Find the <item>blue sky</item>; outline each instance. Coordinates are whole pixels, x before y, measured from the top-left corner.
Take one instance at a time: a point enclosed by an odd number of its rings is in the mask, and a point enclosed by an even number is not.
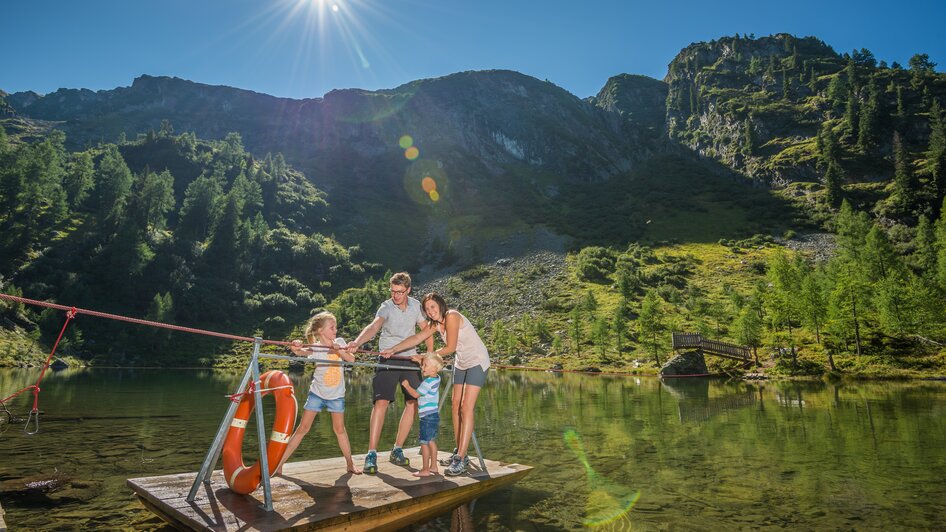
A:
[[[140,74],[175,76],[204,83],[227,85],[293,98],[318,97],[335,88],[388,89],[416,79],[434,77],[465,70],[510,69],[551,81],[580,97],[594,95],[610,76],[626,72],[662,78],[671,59],[685,45],[739,32],[759,36],[782,32],[819,37],[840,52],[866,46],[881,60],[905,62],[916,52],[928,53],[941,72],[946,66],[946,40],[943,36],[946,2],[910,0],[896,2],[799,0],[789,2],[731,1],[584,1],[312,0],[5,0],[0,8],[5,53],[0,71],[0,89],[10,92],[29,90],[46,93],[61,87],[103,89],[129,85]]]

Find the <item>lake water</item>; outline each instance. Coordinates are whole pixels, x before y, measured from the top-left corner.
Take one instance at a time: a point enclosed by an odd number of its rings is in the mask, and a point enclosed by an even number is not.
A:
[[[605,524],[612,529],[722,529],[783,527],[809,529],[940,528],[946,504],[946,383],[747,383],[699,380],[668,382],[645,378],[502,371],[491,373],[478,403],[477,434],[485,454],[490,458],[533,465],[536,469],[522,481],[480,499],[470,512],[453,512],[415,528],[423,530],[449,530],[459,519],[479,530],[529,530],[578,529],[588,524]],[[48,375],[42,385],[40,434],[25,436],[22,423],[0,425],[0,499],[10,529],[159,529],[163,524],[138,504],[124,484],[125,479],[197,470],[228,404],[224,394],[231,393],[241,377],[236,373],[189,370],[68,370]],[[348,374],[347,425],[356,454],[366,451],[370,398],[370,373]],[[320,419],[292,460],[324,458],[339,454],[327,420]],[[39,370],[0,369],[0,396],[34,382]],[[381,448],[390,448],[400,409],[388,412]],[[25,484],[53,479],[57,490],[25,489]],[[452,431],[446,418],[440,448],[452,448]],[[309,375],[296,374],[297,397],[304,397]],[[16,413],[26,412],[32,398],[22,397],[9,408]],[[417,423],[408,445],[416,445]],[[245,454],[251,452],[253,438],[247,438]]]

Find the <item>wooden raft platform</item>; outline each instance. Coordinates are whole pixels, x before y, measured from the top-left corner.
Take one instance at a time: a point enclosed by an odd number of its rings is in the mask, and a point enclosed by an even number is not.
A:
[[[441,475],[422,478],[412,476],[421,460],[418,447],[404,450],[412,465],[409,469],[389,463],[389,452],[378,452],[378,475],[353,475],[348,473],[343,457],[284,464],[283,475],[272,478],[273,512],[266,512],[262,507],[264,497],[262,487],[250,495],[238,495],[229,490],[220,470],[214,471],[210,483],[202,486],[194,502],[190,503],[185,500],[197,473],[188,473],[126,480],[127,484],[146,508],[178,528],[196,530],[309,530],[318,529],[341,530],[393,530],[439,515],[495,489],[515,482],[529,473],[533,467],[486,460],[487,472],[482,471],[475,457],[471,459],[470,473],[454,478]],[[361,465],[364,455],[356,455],[355,463]],[[450,453],[440,452],[440,458],[448,458]]]

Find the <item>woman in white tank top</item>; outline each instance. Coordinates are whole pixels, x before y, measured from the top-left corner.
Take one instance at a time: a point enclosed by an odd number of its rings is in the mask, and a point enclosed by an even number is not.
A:
[[[487,348],[468,319],[456,310],[449,309],[444,299],[436,293],[428,293],[421,299],[422,307],[428,319],[429,326],[418,333],[404,340],[393,347],[382,352],[386,356],[417,346],[436,332],[440,333],[445,346],[435,351],[444,358],[454,353],[454,384],[452,392],[452,409],[454,434],[457,446],[448,463],[441,462],[449,467],[444,471],[448,475],[454,476],[466,472],[468,464],[467,452],[474,425],[474,409],[480,390],[485,383],[486,372],[490,365]],[[416,355],[419,360],[424,355]]]

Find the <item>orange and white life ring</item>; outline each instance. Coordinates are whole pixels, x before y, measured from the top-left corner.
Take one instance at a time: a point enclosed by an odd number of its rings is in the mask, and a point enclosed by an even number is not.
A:
[[[259,461],[249,468],[244,465],[242,455],[242,443],[248,420],[254,409],[255,402],[254,393],[244,393],[225,439],[222,452],[224,475],[229,486],[235,493],[246,494],[256,491],[262,480]],[[267,372],[260,376],[262,395],[273,394],[276,402],[276,412],[272,430],[267,447],[268,468],[270,476],[284,455],[294,427],[297,411],[297,405],[292,382],[285,373],[276,370]]]

